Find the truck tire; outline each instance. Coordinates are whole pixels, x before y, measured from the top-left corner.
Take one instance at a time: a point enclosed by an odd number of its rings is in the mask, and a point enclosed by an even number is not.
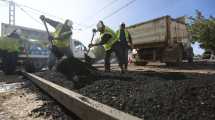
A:
[[[193,58],[188,58],[188,63],[193,63]]]
[[[191,46],[187,51],[187,57],[188,63],[193,63],[193,55],[194,57],[193,48]]]
[[[178,57],[176,62],[179,64],[181,64],[183,60],[183,45],[179,44],[178,46],[177,44],[177,51]]]
[[[183,59],[183,46],[181,44],[177,44],[173,46],[165,49],[162,54],[162,58],[161,58],[162,60],[161,61],[165,62],[167,66],[178,66],[182,63]]]
[[[25,60],[24,63],[24,68],[26,72],[32,73],[36,72],[36,69],[32,60]]]

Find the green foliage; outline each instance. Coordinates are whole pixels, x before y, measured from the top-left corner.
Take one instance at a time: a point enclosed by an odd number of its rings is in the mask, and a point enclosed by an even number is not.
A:
[[[192,42],[198,42],[200,43],[200,47],[206,49],[206,50],[210,50],[215,51],[215,18],[211,16],[207,18],[205,18],[201,12],[197,10],[196,12],[196,16],[195,17],[191,17],[191,22],[189,26],[189,29],[191,33],[192,37]]]

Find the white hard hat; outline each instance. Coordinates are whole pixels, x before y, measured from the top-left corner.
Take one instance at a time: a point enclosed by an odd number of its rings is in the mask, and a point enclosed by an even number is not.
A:
[[[67,26],[72,28],[73,24],[73,22],[72,21],[67,19],[66,22],[67,22]]]
[[[99,21],[97,25],[97,30],[100,31],[104,26],[104,25],[103,21]]]
[[[16,34],[21,35],[22,31],[21,29],[16,29],[15,32]]]

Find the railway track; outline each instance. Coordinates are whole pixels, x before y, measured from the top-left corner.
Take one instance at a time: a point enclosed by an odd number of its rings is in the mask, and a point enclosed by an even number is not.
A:
[[[58,102],[66,108],[71,112],[78,116],[80,119],[85,120],[144,120],[113,108],[98,102],[80,94],[73,91],[67,89],[63,87],[51,82],[38,76],[30,73],[24,72],[22,72],[22,74],[34,83],[41,89],[52,97]]]

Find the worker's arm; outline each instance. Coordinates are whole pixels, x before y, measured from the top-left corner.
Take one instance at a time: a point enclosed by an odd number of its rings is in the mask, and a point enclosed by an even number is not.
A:
[[[72,35],[72,31],[69,31],[61,33],[57,38],[54,39],[60,39],[58,40],[62,39],[66,39],[65,38]]]
[[[98,43],[89,45],[92,46],[90,47],[95,46],[104,45],[106,43],[110,40],[112,36],[110,34],[106,34],[100,39],[102,40]]]
[[[98,44],[98,45],[102,45],[107,43],[112,37],[110,34],[105,34],[101,39],[101,40]]]
[[[52,20],[48,18],[43,19],[50,25],[56,29],[59,24],[63,24],[57,21]]]

